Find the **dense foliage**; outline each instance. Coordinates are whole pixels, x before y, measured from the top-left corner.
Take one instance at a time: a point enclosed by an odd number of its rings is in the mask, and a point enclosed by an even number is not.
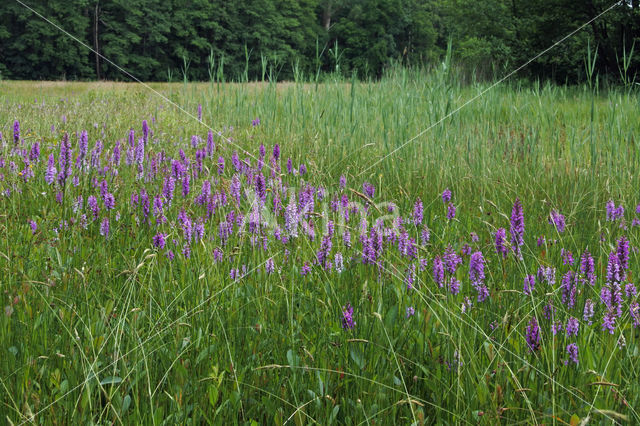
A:
[[[640,156],[638,97],[633,90],[618,88],[600,92],[581,87],[500,85],[467,105],[487,84],[462,85],[444,66],[430,75],[399,67],[378,82],[309,84],[152,83],[155,94],[138,84],[111,83],[0,82],[0,296],[0,418],[10,424],[429,424],[582,424],[640,421],[640,313],[637,275],[640,265],[640,213],[638,191]],[[465,105],[454,115],[441,122],[442,116]],[[429,131],[405,144],[426,127]]]
[[[218,0],[113,0],[9,0],[0,3],[0,77],[14,79],[101,79],[126,80],[131,79],[94,52],[100,53],[141,80],[163,81],[186,78],[193,80],[313,79],[322,72],[339,72],[348,76],[355,72],[361,77],[379,77],[390,62],[426,66],[438,63],[451,39],[455,55],[470,74],[483,79],[516,67],[612,6],[614,0],[485,0],[261,0],[222,1]],[[588,50],[597,51],[595,72],[628,83],[638,70],[640,62],[629,55],[640,36],[640,9],[638,0],[625,0],[549,53],[536,60],[525,73],[530,76],[573,82],[585,80],[584,61]],[[28,9],[26,4],[94,50],[84,47]]]

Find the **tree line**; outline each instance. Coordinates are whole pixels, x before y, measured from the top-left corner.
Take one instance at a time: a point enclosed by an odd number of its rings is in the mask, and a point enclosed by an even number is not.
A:
[[[11,79],[92,79],[130,80],[117,66],[144,81],[191,80],[312,80],[330,72],[361,78],[378,78],[393,64],[428,67],[439,65],[450,44],[455,59],[469,75],[478,78],[491,78],[516,68],[587,22],[586,27],[531,63],[523,72],[523,76],[573,83],[586,80],[591,72],[616,81],[631,82],[640,67],[640,61],[634,51],[640,36],[640,0],[475,0],[66,0],[4,0],[0,6],[0,77]],[[35,10],[52,22],[45,21],[24,5]],[[585,67],[589,54],[593,60]]]

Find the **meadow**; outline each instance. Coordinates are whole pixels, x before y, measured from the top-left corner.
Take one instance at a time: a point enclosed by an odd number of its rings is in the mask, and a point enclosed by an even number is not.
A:
[[[640,422],[640,312],[636,282],[640,228],[640,102],[637,89],[508,82],[492,88],[488,83],[466,83],[447,67],[428,72],[396,68],[376,82],[337,79],[316,83],[97,83],[0,81],[0,343],[0,422],[11,424],[437,424],[603,424]]]

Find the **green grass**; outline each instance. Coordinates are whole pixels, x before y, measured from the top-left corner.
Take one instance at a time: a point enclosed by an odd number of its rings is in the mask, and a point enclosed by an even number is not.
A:
[[[10,196],[0,196],[0,289],[3,311],[0,321],[0,420],[12,423],[221,424],[299,424],[566,423],[588,418],[593,422],[640,421],[638,334],[628,310],[635,297],[628,297],[614,335],[601,331],[600,289],[605,282],[608,255],[623,234],[632,245],[629,279],[633,283],[638,269],[638,227],[630,226],[639,201],[640,103],[637,92],[612,90],[595,93],[584,87],[509,84],[499,85],[457,111],[489,85],[462,86],[451,74],[395,70],[378,82],[327,82],[323,84],[150,84],[154,92],[138,84],[0,82],[0,130],[3,135],[0,191],[11,190]],[[202,176],[194,177],[188,198],[177,181],[174,202],[165,209],[167,224],[144,225],[141,210],[130,205],[130,193],[145,188],[151,198],[162,191],[165,165],[160,165],[158,180],[138,180],[135,168],[124,165],[129,128],[141,135],[141,120],[147,120],[154,135],[146,153],[178,158],[180,148],[192,159],[191,135],[207,138],[207,125],[225,136],[215,136],[216,154],[204,161],[203,177],[215,173],[218,155],[226,159],[226,170],[211,188],[228,190],[232,175],[231,154],[235,149],[255,163],[259,145],[281,145],[283,184],[300,191],[306,183],[327,189],[328,197],[315,203],[315,240],[302,235],[284,245],[271,237],[266,251],[251,244],[249,234],[235,232],[225,246],[217,236],[219,222],[233,209],[250,215],[251,199],[218,207],[205,224],[206,238],[192,246],[189,260],[170,241],[183,239],[177,216],[182,208],[195,220],[207,211],[193,202],[202,185]],[[424,272],[417,266],[415,289],[409,292],[404,281],[408,266],[418,261],[404,257],[389,243],[378,266],[360,263],[357,218],[347,222],[354,248],[344,246],[337,215],[330,213],[331,196],[344,193],[355,203],[365,181],[376,186],[375,203],[393,202],[407,219],[418,196],[423,201],[425,222],[432,234],[429,244],[419,245],[421,228],[407,223],[406,230],[418,243],[418,257],[429,261]],[[100,194],[92,179],[103,180],[96,169],[80,173],[77,187],[68,183],[62,205],[43,177],[49,153],[58,154],[63,131],[69,132],[75,156],[78,132],[88,130],[90,151],[98,138],[104,142],[103,165],[120,139],[124,148],[118,174],[105,177],[118,206],[108,213],[102,206],[98,219],[83,229],[71,205],[74,197]],[[450,244],[459,254],[465,243],[485,254],[490,300],[478,304],[468,278],[469,256],[455,273],[463,288],[457,296],[433,283],[432,260]],[[523,259],[497,257],[492,240],[497,227],[507,228],[515,197],[523,201],[526,227]],[[585,248],[594,254],[597,286],[580,286],[573,310],[562,304],[561,275],[577,266]],[[300,275],[304,262],[313,262],[324,232],[323,212],[337,220],[332,253],[345,253],[345,272],[339,273],[314,266],[307,276]],[[24,150],[39,140],[42,152],[33,178],[26,183],[18,173],[25,167],[12,141],[14,119],[21,123]],[[580,319],[579,337],[553,336],[542,307],[553,302],[557,320]],[[531,296],[522,294],[524,275],[535,274],[540,265],[557,267],[556,286],[538,282]],[[528,350],[524,335],[532,315],[541,324],[542,346],[535,354]],[[605,203],[610,199],[625,206],[626,229],[605,219]],[[164,232],[176,256],[173,262],[151,244],[156,232]],[[440,195],[447,186],[453,191],[457,219],[448,222]],[[547,221],[552,208],[566,215],[568,230],[560,234]],[[342,307],[349,303],[354,307],[355,329],[341,329]],[[589,297],[597,303],[592,326],[582,320],[582,308]],[[302,177],[285,174],[289,156],[295,166],[305,162],[309,172]],[[569,342],[579,343],[580,364],[565,364]],[[230,278],[229,270],[245,265],[251,273],[236,282]],[[571,267],[562,264],[560,248],[570,250],[578,263]],[[108,239],[99,234],[100,220],[108,216],[112,226]],[[277,272],[266,275],[264,264],[272,256]],[[222,248],[225,260],[214,263],[213,249]],[[474,301],[466,314],[460,309],[466,295]],[[198,103],[204,108],[202,124],[195,119]],[[347,190],[339,189],[339,176],[347,177]],[[414,306],[416,315],[406,319],[405,309]],[[538,248],[536,238],[545,235],[547,243]],[[378,213],[370,207],[369,226]],[[33,235],[28,220],[39,224]],[[62,219],[69,224],[56,233]],[[617,345],[622,333],[627,346]]]

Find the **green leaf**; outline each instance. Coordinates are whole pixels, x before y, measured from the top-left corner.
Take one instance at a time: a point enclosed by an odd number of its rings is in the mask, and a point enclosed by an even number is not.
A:
[[[394,304],[387,312],[384,319],[384,323],[387,330],[391,330],[392,329],[394,324],[396,323],[398,315],[398,306]]]
[[[131,404],[131,399],[130,395],[127,394],[124,398],[122,404],[121,412],[122,414],[126,413],[129,408]]]
[[[110,376],[101,380],[100,383],[102,385],[116,384],[122,382],[122,378],[115,376]]]
[[[353,348],[351,349],[350,350],[350,356],[352,360],[356,363],[360,370],[363,370],[365,367],[365,361],[364,361],[362,352],[359,349]]]
[[[320,375],[320,371],[316,371],[316,375],[318,380],[318,391],[321,396],[323,396],[325,393],[325,386],[323,381]]]
[[[329,424],[332,424],[335,420],[337,416],[340,409],[340,405],[336,405],[333,409],[331,415],[329,419]]]
[[[298,365],[299,357],[294,353],[292,349],[289,349],[287,352],[287,359],[290,366],[295,367]]]

